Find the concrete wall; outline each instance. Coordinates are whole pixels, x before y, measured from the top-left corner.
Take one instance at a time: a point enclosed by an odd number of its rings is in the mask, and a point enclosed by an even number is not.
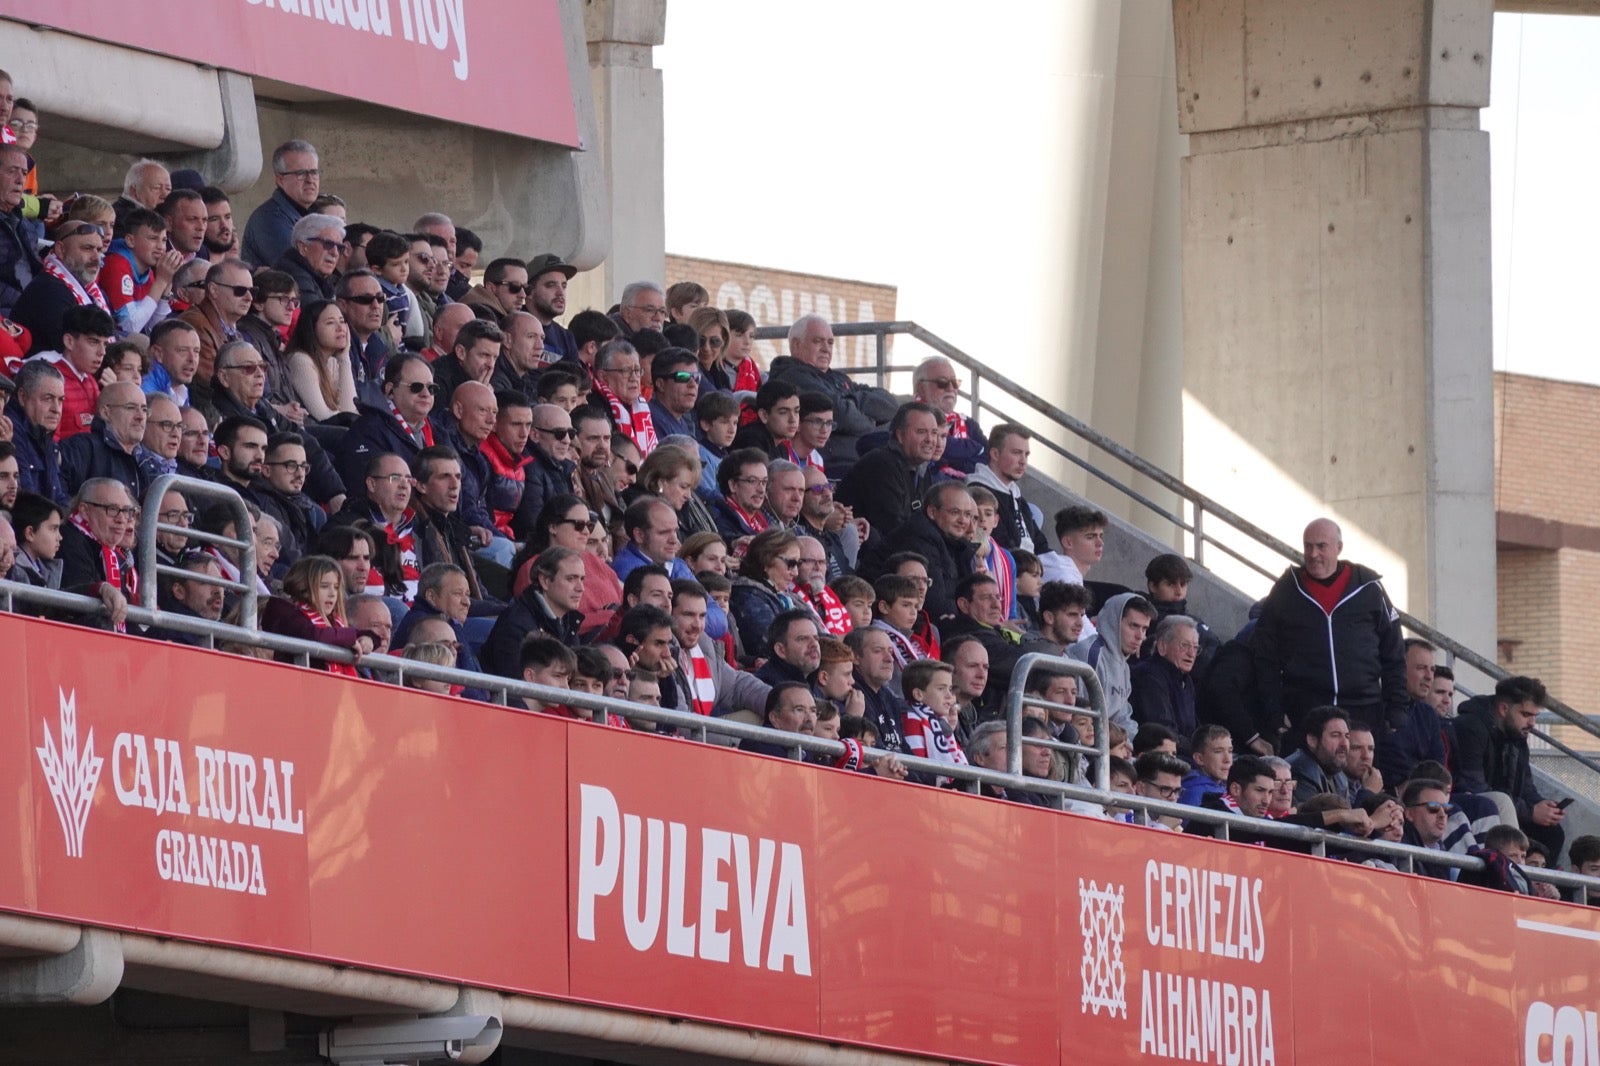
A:
[[[1376,567],[1398,604],[1478,648],[1492,647],[1494,550],[1491,443],[1487,136],[1478,131],[1478,109],[1487,103],[1492,3],[1370,0],[1314,5],[1292,0],[1176,0],[1180,127],[1191,137],[1183,169],[1185,472],[1188,482],[1295,544],[1307,519],[1328,512],[1343,523],[1348,556]]]

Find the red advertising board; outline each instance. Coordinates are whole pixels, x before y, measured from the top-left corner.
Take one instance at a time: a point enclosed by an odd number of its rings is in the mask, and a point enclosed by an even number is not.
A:
[[[199,3],[166,3],[155,0],[7,0],[0,16],[423,115],[576,147],[580,141],[557,0],[205,0]]]
[[[0,705],[0,777],[8,798],[0,830],[0,909],[851,1044],[985,1063],[1149,1062],[1387,1064],[1405,1061],[1600,1066],[1600,913],[1259,848],[1045,811],[670,739],[481,706],[285,667],[0,615],[0,674],[16,697]]]

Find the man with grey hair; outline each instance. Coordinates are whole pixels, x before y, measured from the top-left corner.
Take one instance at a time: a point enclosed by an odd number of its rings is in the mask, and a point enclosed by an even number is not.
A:
[[[594,387],[588,402],[608,412],[614,429],[628,438],[645,457],[657,446],[658,438],[649,404],[641,395],[642,362],[638,351],[628,340],[618,339],[603,344],[595,356]]]
[[[317,300],[332,300],[335,296],[335,273],[344,244],[345,224],[334,216],[317,213],[306,215],[296,221],[290,229],[285,249],[272,264],[275,269],[285,272],[295,279],[302,303],[307,304]]]
[[[320,192],[320,168],[317,150],[308,142],[296,139],[284,142],[274,150],[271,162],[276,189],[271,197],[256,208],[248,220],[241,245],[241,256],[253,267],[274,265],[291,246],[291,232],[297,221],[307,214]]]
[[[15,377],[16,393],[6,408],[5,415],[13,425],[11,439],[19,466],[19,490],[44,496],[63,506],[70,497],[62,480],[60,462],[60,450],[55,434],[61,422],[65,400],[65,384],[62,372],[49,362],[35,359],[25,362]]]
[[[142,441],[148,414],[146,398],[140,386],[131,382],[115,382],[103,387],[98,398],[96,413],[89,430],[69,437],[61,444],[62,476],[68,491],[74,491],[90,478],[111,478],[125,485],[135,500],[142,498],[144,485],[135,451]]]
[[[624,288],[617,312],[610,317],[622,328],[624,338],[630,340],[642,329],[661,330],[666,322],[667,314],[665,292],[659,283],[645,280],[630,283]]]
[[[125,175],[122,194],[113,204],[114,217],[119,230],[126,215],[137,209],[156,211],[172,191],[173,187],[169,171],[161,164],[146,157],[131,164]]]
[[[1194,619],[1179,613],[1161,619],[1154,629],[1154,655],[1136,662],[1132,669],[1130,704],[1134,720],[1140,725],[1155,723],[1165,726],[1181,736],[1191,735],[1198,725],[1195,708],[1196,686],[1191,675],[1200,646],[1198,626]]]
[[[773,360],[769,380],[789,382],[802,393],[812,391],[824,393],[834,400],[836,424],[824,454],[830,476],[843,476],[856,461],[858,441],[864,436],[888,425],[899,405],[893,396],[884,389],[858,384],[842,372],[832,369],[835,341],[830,322],[819,314],[809,314],[800,317],[791,325],[788,336],[789,354]]]
[[[138,587],[133,554],[124,545],[131,542],[140,511],[137,503],[122,483],[109,478],[91,478],[83,483],[71,504],[69,519],[62,527],[62,541],[57,555],[62,563],[61,590],[99,598],[110,616],[111,628],[124,633],[127,608]]]
[[[32,232],[33,221],[25,216],[26,179],[33,166],[32,160],[26,151],[14,144],[0,145],[0,315],[8,315],[17,298],[43,266]]]
[[[805,471],[792,461],[775,459],[769,462],[767,468],[768,480],[766,510],[773,526],[795,531],[804,502],[806,487]]]

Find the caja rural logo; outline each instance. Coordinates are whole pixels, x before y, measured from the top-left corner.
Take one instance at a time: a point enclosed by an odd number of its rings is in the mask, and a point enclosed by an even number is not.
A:
[[[112,787],[117,800],[123,807],[148,810],[157,818],[197,819],[234,827],[232,832],[259,838],[249,839],[171,828],[158,829],[154,841],[156,873],[165,881],[263,896],[268,893],[259,836],[252,829],[304,837],[305,815],[295,796],[295,764],[291,761],[196,744],[185,746],[172,739],[122,731],[115,736],[110,754]],[[107,759],[97,752],[93,726],[80,739],[76,691],[59,689],[59,714],[55,732],[48,718],[43,721],[43,742],[35,750],[61,826],[66,855],[73,860],[84,858],[87,825]],[[191,787],[198,798],[191,804]]]

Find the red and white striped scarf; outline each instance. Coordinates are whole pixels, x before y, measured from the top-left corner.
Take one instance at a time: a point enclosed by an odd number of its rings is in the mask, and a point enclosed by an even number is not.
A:
[[[130,602],[137,600],[138,576],[131,559],[124,560],[122,550],[100,542],[81,513],[75,511],[70,518],[71,524],[99,547],[106,582],[123,592]],[[116,624],[113,628],[120,633],[126,633],[126,624]]]
[[[304,617],[308,619],[315,628],[331,628],[335,625],[344,626],[344,619],[336,617],[331,621],[319,611],[305,604],[296,602],[295,606]],[[358,677],[357,669],[351,664],[334,662],[327,662],[326,666],[329,673],[350,677]]]
[[[45,272],[67,285],[78,305],[85,306],[93,304],[110,313],[109,305],[97,283],[92,281],[86,287],[72,274],[53,252],[45,258],[43,265]]]
[[[907,753],[914,756],[958,766],[968,765],[968,761],[961,748],[940,717],[922,702],[912,701],[903,716],[903,734]],[[940,785],[949,779],[939,778]]]
[[[752,534],[758,534],[766,530],[770,524],[766,515],[759,511],[751,513],[745,510],[736,502],[730,494],[724,497],[728,506],[740,520],[748,531]]]
[[[711,715],[716,696],[710,663],[696,644],[686,649],[690,664],[689,695],[694,712],[704,716]]]
[[[818,592],[801,585],[799,590],[822,621],[824,629],[831,635],[841,637],[850,632],[853,627],[848,611],[830,587],[823,585]]]
[[[648,456],[654,449],[658,442],[648,403],[642,395],[634,401],[631,411],[625,407],[619,397],[597,376],[594,381],[594,387],[606,401],[618,430],[631,440],[644,456]]]
[[[422,421],[420,431],[413,429],[391,398],[388,402],[389,411],[404,432],[414,440],[420,435],[424,447],[433,447],[435,442],[432,425],[425,417]]]
[[[946,419],[948,430],[947,439],[964,439],[970,436],[967,418],[953,411],[946,414]]]
[[[753,358],[748,357],[739,363],[735,371],[733,387],[735,391],[758,391],[761,385],[761,378],[760,371]]]
[[[882,619],[874,621],[872,628],[881,630],[889,636],[893,653],[897,664],[902,669],[911,663],[931,656],[918,638],[904,633]]]
[[[990,539],[991,549],[987,557],[982,560],[990,575],[994,577],[1006,612],[1005,617],[1009,619],[1016,615],[1015,585],[1016,575],[1016,564],[1013,556],[997,542]]]

